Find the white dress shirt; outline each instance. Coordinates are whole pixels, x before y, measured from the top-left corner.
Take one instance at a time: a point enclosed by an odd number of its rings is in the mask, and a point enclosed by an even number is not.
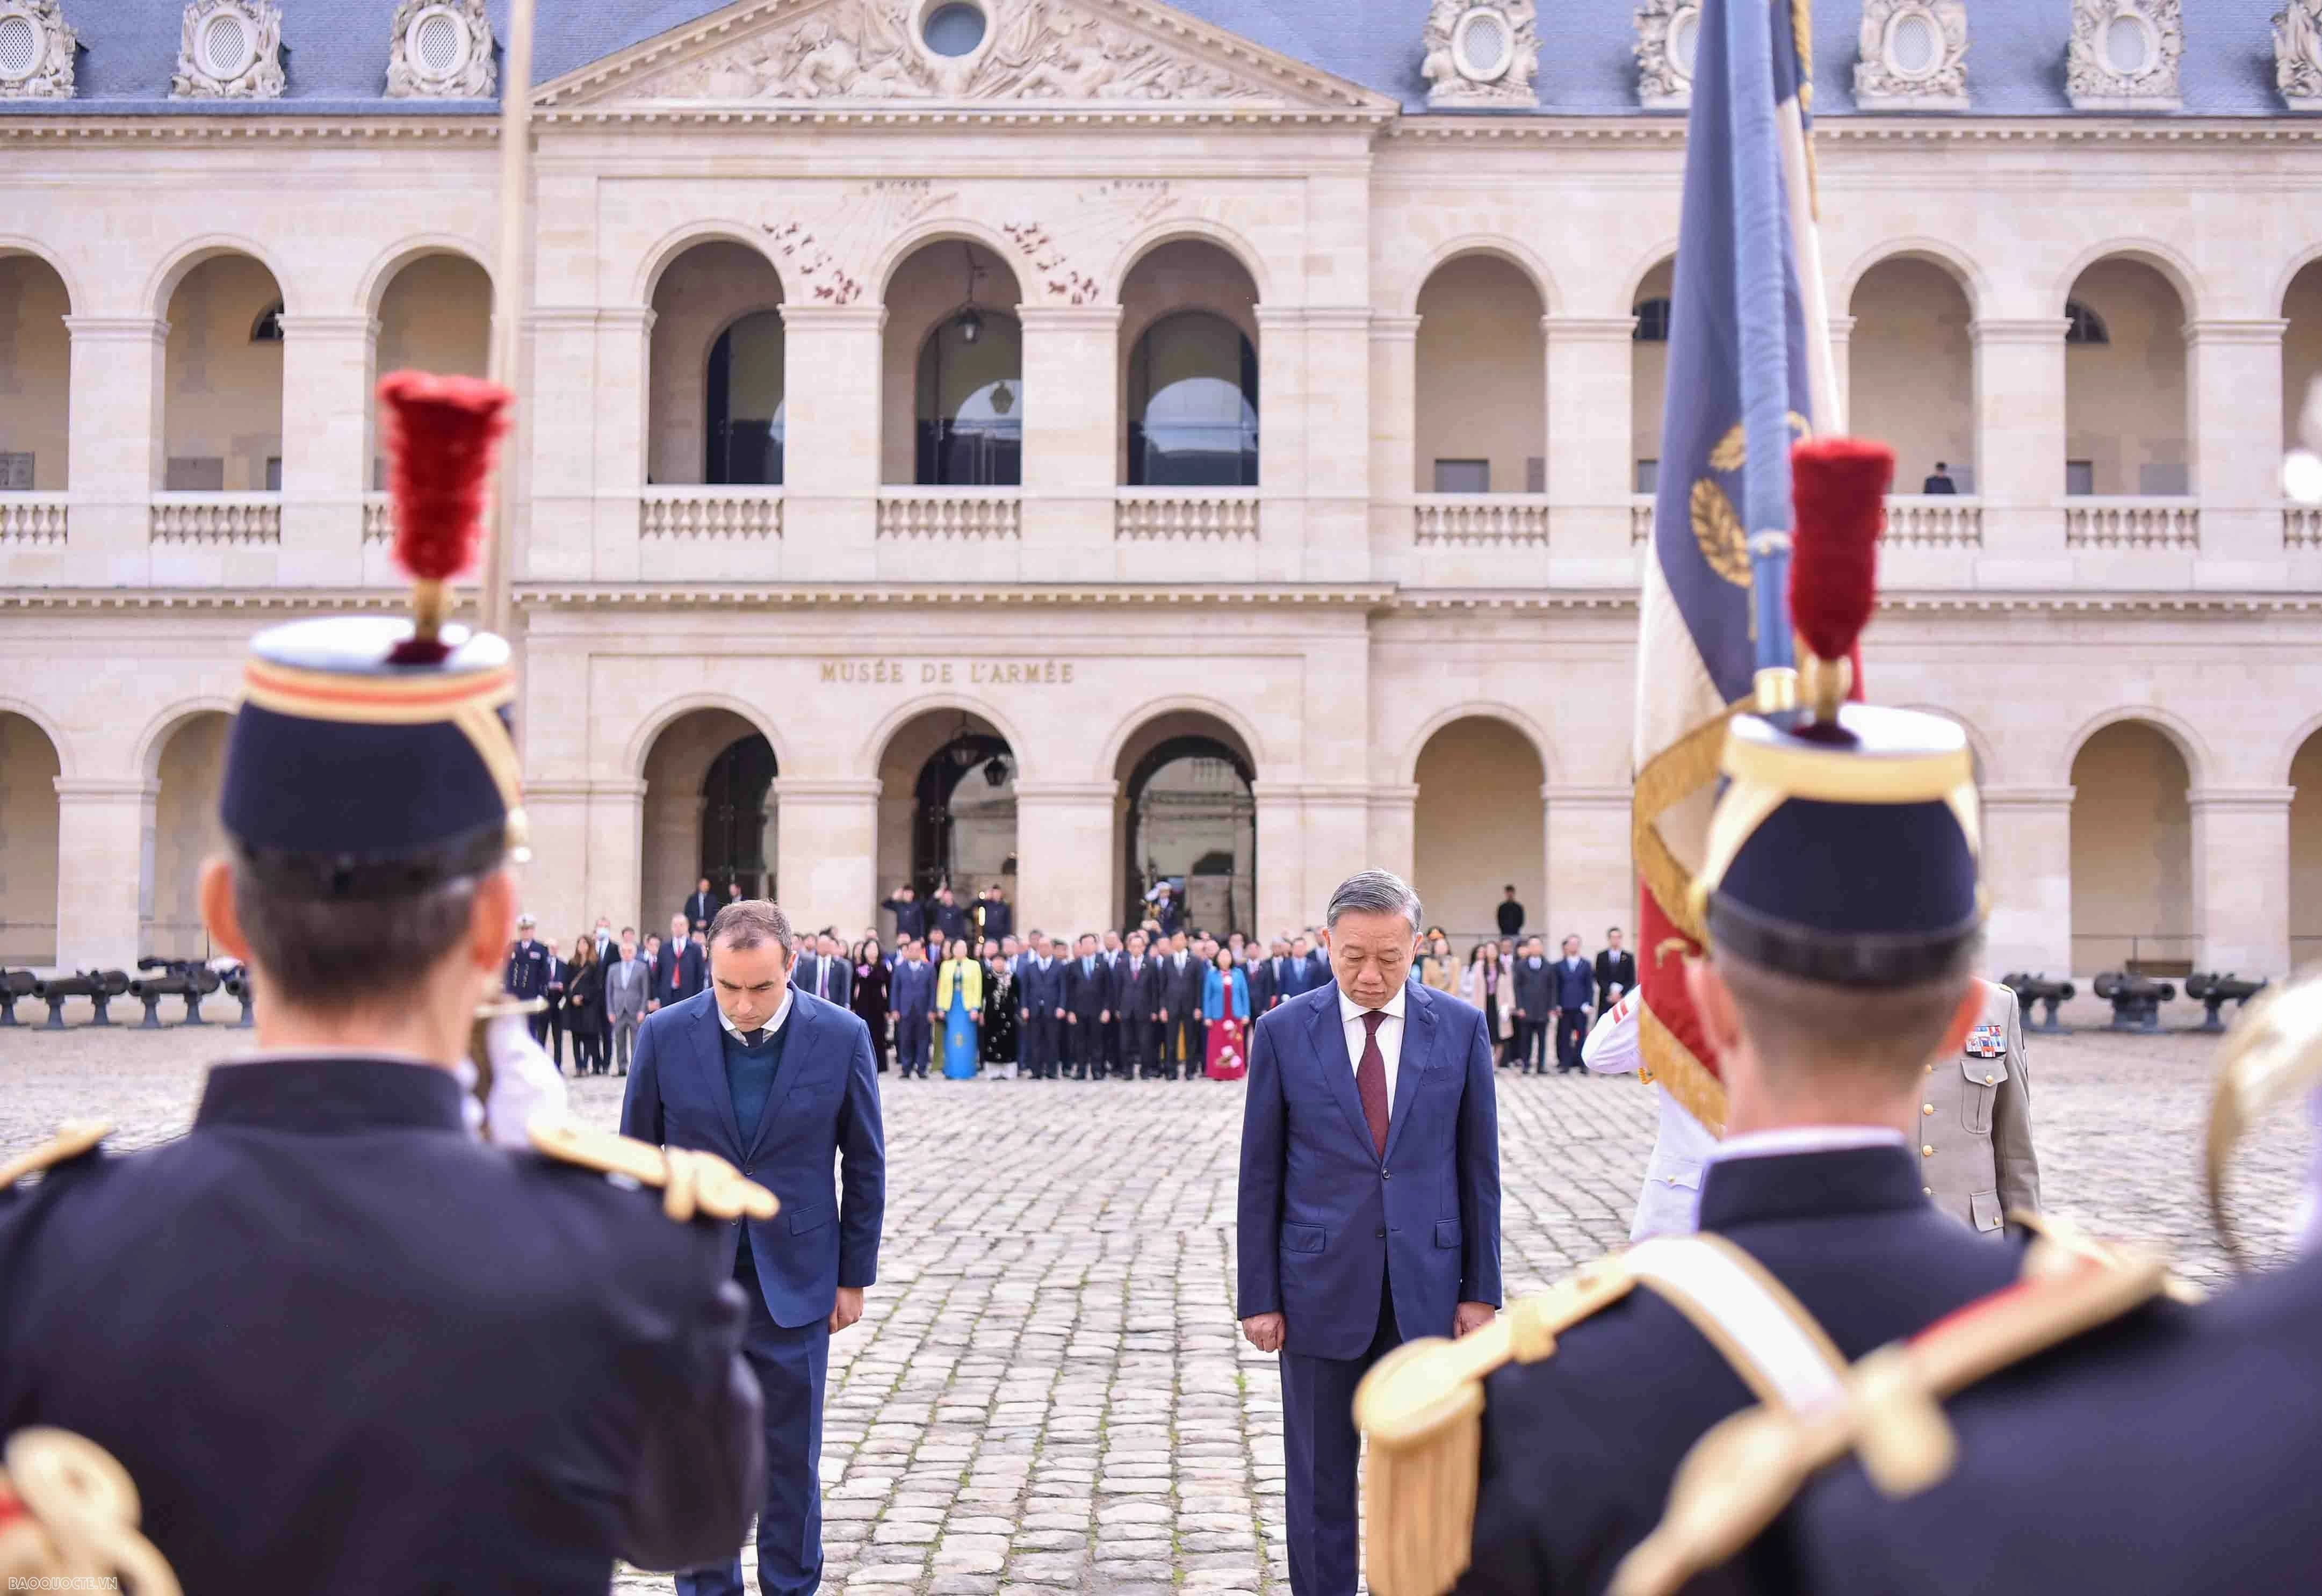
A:
[[[1376,1041],[1383,1062],[1386,1095],[1391,1115],[1395,1095],[1408,987],[1399,984],[1391,999],[1378,1011],[1387,1017],[1377,1027]],[[1342,988],[1335,988],[1351,1069],[1358,1073],[1367,1035],[1363,1017],[1367,1011],[1347,997]]]
[[[1902,1147],[1906,1145],[1900,1130],[1858,1125],[1815,1125],[1787,1126],[1727,1136],[1706,1156],[1709,1163],[1743,1158],[1777,1156],[1886,1146]]]
[[[786,989],[784,999],[774,1015],[762,1029],[768,1037],[780,1030],[793,1008],[794,990]],[[746,1035],[736,1026],[720,1004],[717,1009],[721,1026],[726,1032],[748,1045]]]

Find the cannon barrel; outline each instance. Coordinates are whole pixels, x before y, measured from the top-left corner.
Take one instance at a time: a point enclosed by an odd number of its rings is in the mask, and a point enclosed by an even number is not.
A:
[[[2226,1028],[2222,1017],[2222,1008],[2228,1001],[2243,1006],[2269,984],[2265,980],[2248,980],[2229,971],[2222,974],[2215,972],[2195,972],[2188,977],[2185,986],[2186,995],[2205,1004],[2205,1018],[2200,1029],[2206,1032],[2221,1032]]]
[[[2024,1022],[2027,1029],[2043,1033],[2061,1033],[2064,1028],[2058,1020],[2058,1007],[2076,995],[2076,986],[2069,980],[2051,980],[2043,973],[2015,972],[2005,976],[2001,983],[2015,992],[2024,1011]],[[2044,1005],[2044,1018],[2036,1024],[2031,1017],[2030,1008],[2034,1001]]]
[[[236,962],[223,973],[223,989],[241,1004],[241,1017],[234,1024],[237,1028],[251,1028],[254,1023],[254,995],[247,967]]]
[[[2172,983],[2125,971],[2099,971],[2094,981],[2096,995],[2109,1001],[2113,1008],[2112,1029],[2153,1032],[2159,1030],[2158,1005],[2175,999],[2176,989]]]
[[[16,999],[35,996],[39,989],[39,980],[28,970],[0,970],[0,1027],[14,1026],[20,1023],[14,1015],[14,1007]]]
[[[43,1028],[66,1029],[61,1017],[64,1002],[74,996],[91,999],[95,1011],[92,1025],[111,1026],[108,1006],[110,999],[128,994],[132,980],[125,971],[117,969],[104,971],[80,971],[70,976],[59,976],[37,982],[36,995],[49,1003],[50,1017]]]
[[[220,983],[217,974],[199,961],[140,960],[140,970],[156,971],[129,982],[130,994],[144,1005],[145,1016],[139,1028],[149,1029],[162,1028],[159,1015],[160,999],[171,995],[183,999],[186,1011],[183,1025],[203,1025],[198,1007],[204,995],[217,990]]]

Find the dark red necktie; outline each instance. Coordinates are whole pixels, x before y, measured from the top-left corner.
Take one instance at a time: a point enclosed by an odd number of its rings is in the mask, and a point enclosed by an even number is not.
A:
[[[1357,1072],[1357,1085],[1361,1105],[1375,1144],[1375,1152],[1383,1159],[1389,1128],[1389,1106],[1383,1056],[1376,1040],[1377,1030],[1387,1016],[1383,1010],[1366,1011],[1361,1017],[1366,1028],[1364,1047]]]

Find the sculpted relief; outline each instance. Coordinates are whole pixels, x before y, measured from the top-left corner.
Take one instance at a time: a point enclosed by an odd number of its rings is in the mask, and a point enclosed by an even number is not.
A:
[[[971,53],[955,58],[936,55],[916,36],[912,0],[844,0],[797,21],[647,79],[635,91],[644,97],[658,99],[1008,99],[1059,101],[1239,100],[1267,97],[1263,90],[1214,64],[1188,58],[1138,32],[1056,0],[1003,0],[994,5],[992,34]]]

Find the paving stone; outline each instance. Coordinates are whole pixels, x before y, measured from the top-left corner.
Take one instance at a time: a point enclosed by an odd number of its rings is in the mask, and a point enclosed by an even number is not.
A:
[[[882,1596],[1288,1596],[1277,1362],[1240,1343],[1233,1324],[1233,1211],[1240,1102],[1239,1090],[1159,1082],[962,1089],[883,1077],[890,1159],[888,1228],[864,1322],[832,1339],[824,1461],[827,1591]],[[2171,1249],[2189,1277],[2221,1285],[2231,1272],[2208,1227],[2197,1169],[2213,1053],[2206,1039],[2082,1035],[2032,1038],[2034,1123],[2046,1204],[2100,1233]],[[1628,1081],[1499,1077],[1505,1277],[1511,1294],[1540,1287],[1623,1243],[1655,1121],[1653,1094]],[[0,1156],[32,1143],[70,1116],[113,1119],[115,1146],[144,1146],[184,1132],[205,1062],[242,1044],[232,1035],[137,1032],[0,1033]],[[2285,1114],[2261,1129],[2242,1153],[2229,1191],[2263,1257],[2279,1258],[2308,1150],[2301,1117]],[[575,1081],[575,1112],[600,1126],[617,1123],[620,1081]],[[670,1591],[669,1576],[621,1569],[612,1588],[622,1596]]]

